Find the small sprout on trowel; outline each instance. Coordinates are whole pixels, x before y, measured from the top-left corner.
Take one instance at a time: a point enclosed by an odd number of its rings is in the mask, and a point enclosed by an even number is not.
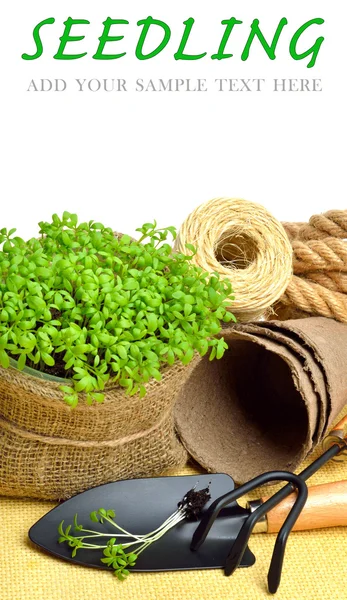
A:
[[[117,538],[114,533],[105,533],[86,528],[78,522],[76,513],[73,523],[73,530],[82,535],[75,535],[71,534],[72,524],[63,529],[64,520],[60,523],[58,529],[59,536],[58,543],[66,542],[72,549],[72,557],[76,556],[78,550],[82,549],[95,550],[103,550],[104,557],[99,560],[103,563],[114,569],[114,573],[119,580],[124,580],[129,573],[128,567],[134,567],[138,556],[152,544],[157,541],[180,522],[193,517],[197,519],[203,508],[210,498],[209,488],[197,491],[193,488],[189,490],[178,504],[178,509],[162,523],[160,527],[147,534],[132,534],[121,527],[114,520],[116,516],[114,511],[101,508],[89,514],[91,521],[103,524],[108,523],[117,530]],[[123,538],[122,543],[116,542],[118,538]],[[91,543],[92,538],[100,543]],[[110,538],[105,544],[104,538]]]

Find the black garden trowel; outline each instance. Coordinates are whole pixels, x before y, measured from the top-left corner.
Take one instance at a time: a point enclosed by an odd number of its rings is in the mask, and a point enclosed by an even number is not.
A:
[[[146,534],[155,530],[173,513],[188,491],[193,488],[198,489],[209,487],[210,498],[204,509],[203,514],[216,499],[236,488],[233,479],[225,474],[201,475],[124,480],[102,485],[79,494],[57,506],[37,522],[29,531],[31,541],[56,556],[75,563],[100,568],[109,568],[101,562],[102,551],[80,549],[73,559],[71,549],[67,544],[58,543],[58,527],[62,520],[65,525],[72,524],[76,513],[79,521],[87,528],[114,534],[118,541],[117,533],[107,523],[102,525],[90,521],[90,513],[102,507],[115,510],[117,523],[125,530],[138,534]],[[236,537],[244,518],[245,511],[235,502],[222,511],[214,527],[213,532],[200,552],[192,552],[190,548],[192,537],[199,521],[195,519],[186,519],[171,529],[160,539],[139,556],[132,571],[159,571],[216,568],[224,567],[226,557],[230,548],[230,540]],[[242,566],[251,566],[256,561],[254,556],[248,549],[242,560]]]
[[[65,526],[73,524],[76,513],[84,528],[114,536],[121,545],[122,539],[108,522],[91,522],[90,514],[102,507],[115,510],[117,523],[124,530],[140,537],[154,531],[172,515],[190,490],[203,490],[208,488],[208,500],[197,518],[189,516],[174,526],[138,556],[132,571],[160,571],[221,568],[229,575],[238,567],[247,567],[254,564],[256,558],[247,546],[250,535],[257,528],[271,533],[281,530],[276,542],[269,574],[269,590],[275,592],[279,583],[286,541],[292,528],[303,529],[341,525],[347,525],[347,481],[311,488],[307,505],[303,510],[307,497],[306,480],[332,457],[345,455],[347,447],[345,432],[336,426],[325,453],[298,476],[281,471],[264,474],[236,489],[232,478],[225,474],[217,474],[154,478],[119,481],[99,486],[77,495],[57,506],[37,522],[29,531],[29,537],[36,545],[58,557],[75,563],[93,567],[110,569],[105,563],[99,562],[103,557],[102,550],[82,548],[72,558],[72,549],[67,543],[59,543],[58,525],[64,520]],[[290,482],[272,497],[254,502],[244,509],[235,501],[244,494],[270,480]],[[285,506],[283,501],[294,489],[299,491]]]

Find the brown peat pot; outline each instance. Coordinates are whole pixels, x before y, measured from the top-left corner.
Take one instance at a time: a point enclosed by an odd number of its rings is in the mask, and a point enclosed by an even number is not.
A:
[[[176,427],[183,444],[194,459],[210,472],[223,472],[232,476],[237,483],[242,483],[259,474],[273,469],[293,471],[321,440],[347,402],[347,325],[321,317],[280,322],[276,321],[236,325],[223,330],[223,336],[230,347],[221,360],[210,362],[207,356],[199,361],[179,392],[175,410]]]

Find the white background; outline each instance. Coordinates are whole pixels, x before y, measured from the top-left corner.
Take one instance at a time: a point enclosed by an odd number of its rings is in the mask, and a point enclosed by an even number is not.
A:
[[[346,130],[345,38],[342,2],[281,0],[208,2],[199,0],[163,2],[159,0],[105,1],[11,1],[1,6],[1,179],[1,226],[16,227],[21,235],[34,235],[38,221],[65,210],[78,213],[83,220],[94,218],[118,230],[131,233],[135,227],[155,217],[161,225],[179,225],[191,210],[204,201],[217,196],[243,197],[261,203],[282,220],[304,220],[312,214],[334,208],[345,208]],[[323,93],[218,93],[210,90],[206,93],[78,93],[74,78],[126,78],[131,89],[135,78],[193,78],[267,78],[270,86],[273,78],[322,78]],[[172,28],[172,37],[168,47],[157,58],[140,62],[133,56],[139,32],[136,21],[149,15],[166,21]],[[302,51],[322,34],[326,37],[314,68],[306,69],[308,59],[294,61],[289,54],[289,42],[296,29],[306,21],[321,16],[327,23],[313,29],[303,38]],[[106,52],[127,50],[127,56],[117,61],[92,60],[106,16],[129,19],[130,25],[122,29],[124,40],[108,46]],[[276,60],[271,62],[258,42],[254,42],[249,60],[242,63],[240,56],[254,18],[259,18],[265,36],[270,40],[282,16],[289,21],[279,41]],[[82,42],[71,44],[66,51],[89,53],[84,59],[69,61],[53,60],[63,31],[63,22],[68,17],[89,19],[92,25],[75,28],[72,33],[87,36]],[[196,20],[188,51],[193,53],[208,52],[208,56],[200,61],[175,61],[173,55],[178,47],[184,20],[193,16]],[[224,28],[219,22],[233,16],[243,21],[229,40],[234,57],[223,61],[210,60],[210,55],[217,51]],[[44,53],[37,61],[23,61],[20,54],[34,52],[32,29],[39,21],[53,16],[57,21],[42,30]],[[27,92],[31,79],[62,78],[69,84],[66,93]]]

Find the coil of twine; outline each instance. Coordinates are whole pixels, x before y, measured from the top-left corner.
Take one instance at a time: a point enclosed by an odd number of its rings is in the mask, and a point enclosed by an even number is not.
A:
[[[308,223],[282,223],[291,242],[293,250],[293,264],[294,274],[284,294],[276,307],[277,316],[281,318],[296,318],[304,316],[317,315],[333,318],[347,324],[347,210],[331,210],[325,213],[312,216]]]
[[[193,261],[205,271],[218,273],[222,277],[230,280],[235,296],[230,308],[240,322],[261,319],[284,293],[292,277],[292,247],[284,227],[261,205],[246,200],[231,198],[216,198],[200,206],[189,215],[179,230],[174,249],[187,254],[186,243],[192,244],[198,249]]]

